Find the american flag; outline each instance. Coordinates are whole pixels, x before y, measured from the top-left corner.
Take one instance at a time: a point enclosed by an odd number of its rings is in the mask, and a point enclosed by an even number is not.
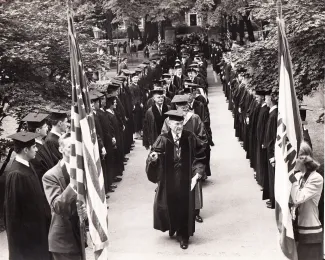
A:
[[[68,27],[70,54],[72,93],[71,122],[71,135],[72,139],[70,165],[71,181],[77,193],[77,199],[80,204],[86,204],[89,223],[89,232],[93,244],[95,259],[104,260],[108,260],[108,218],[103,175],[101,165],[93,113],[90,102],[88,84],[85,72],[83,66],[81,54],[76,35],[71,11],[68,11]]]

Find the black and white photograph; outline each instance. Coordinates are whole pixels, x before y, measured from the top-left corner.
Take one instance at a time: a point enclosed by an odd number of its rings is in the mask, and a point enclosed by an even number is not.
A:
[[[254,260],[325,260],[324,221],[325,4],[325,0],[0,0],[0,260]]]

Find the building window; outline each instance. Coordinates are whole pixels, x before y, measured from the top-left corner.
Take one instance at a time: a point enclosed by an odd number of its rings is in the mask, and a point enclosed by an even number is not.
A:
[[[197,26],[197,14],[195,13],[190,13],[189,16],[189,22],[190,26]]]

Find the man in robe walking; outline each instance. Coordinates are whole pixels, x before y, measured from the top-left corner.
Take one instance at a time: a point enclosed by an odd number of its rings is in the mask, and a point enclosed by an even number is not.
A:
[[[171,238],[176,231],[180,242],[180,247],[187,250],[189,237],[194,235],[195,228],[195,212],[194,192],[192,183],[201,178],[204,173],[204,162],[205,156],[204,151],[205,145],[192,133],[183,129],[183,112],[172,110],[166,113],[169,118],[169,123],[170,131],[159,136],[153,146],[147,160],[146,171],[149,180],[154,183],[158,183],[154,205],[154,228],[164,232],[168,230]]]

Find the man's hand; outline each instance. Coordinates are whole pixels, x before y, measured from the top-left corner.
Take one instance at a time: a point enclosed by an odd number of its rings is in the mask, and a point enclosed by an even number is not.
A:
[[[158,160],[158,153],[156,152],[152,152],[150,155],[151,161],[155,162],[156,161]]]
[[[103,157],[106,156],[107,152],[106,154],[106,150],[104,146],[102,149],[102,155]]]
[[[140,107],[143,108],[143,104],[141,102]]]
[[[151,145],[150,145],[146,147],[146,150],[151,150]]]
[[[241,112],[241,108],[239,106],[238,111],[240,114]]]
[[[249,126],[249,117],[248,118],[247,116],[246,121]]]
[[[273,157],[269,159],[269,161],[273,168],[275,165],[275,158]]]
[[[261,148],[262,146],[262,150],[263,149],[267,148],[262,144]]]
[[[123,132],[125,130],[125,126],[123,124]]]
[[[116,144],[116,140],[114,136],[112,139],[112,144],[115,145]]]

